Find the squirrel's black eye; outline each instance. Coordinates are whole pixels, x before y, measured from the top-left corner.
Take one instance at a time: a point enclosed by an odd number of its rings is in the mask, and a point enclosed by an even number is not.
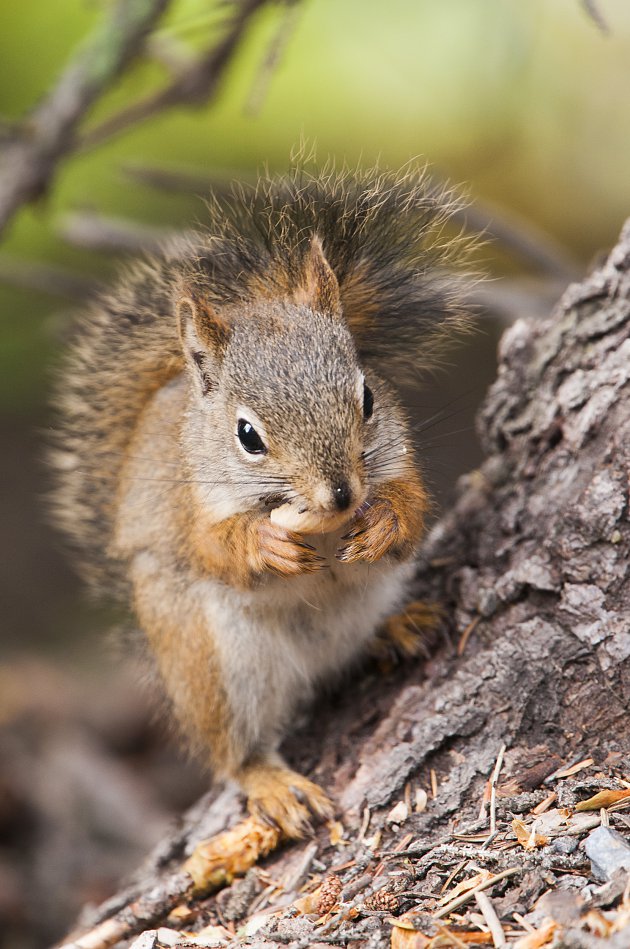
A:
[[[251,454],[260,454],[265,453],[267,449],[262,440],[252,425],[244,419],[239,419],[237,425],[237,433],[240,443],[247,452]]]
[[[374,398],[371,389],[364,383],[363,404],[363,409],[364,419],[367,420],[371,418],[374,410]]]

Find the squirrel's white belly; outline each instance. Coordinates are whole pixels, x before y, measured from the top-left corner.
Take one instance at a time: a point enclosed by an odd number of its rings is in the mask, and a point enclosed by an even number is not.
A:
[[[386,619],[402,607],[414,564],[395,564],[383,562],[373,565],[344,565],[333,562],[329,568],[315,575],[272,581],[265,590],[239,591],[210,580],[201,582],[204,607],[225,674],[224,684],[241,733],[251,748],[275,744],[297,706],[310,698],[319,681],[330,682],[364,652],[367,644]]]

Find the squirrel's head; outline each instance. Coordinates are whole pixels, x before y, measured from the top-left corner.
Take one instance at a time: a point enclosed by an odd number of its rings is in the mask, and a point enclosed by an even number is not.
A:
[[[204,496],[223,516],[263,506],[285,510],[289,525],[309,533],[331,531],[347,522],[366,499],[368,491],[366,463],[378,426],[379,405],[371,389],[381,387],[377,380],[368,385],[358,359],[354,341],[343,317],[337,280],[324,255],[320,241],[316,236],[291,277],[292,287],[281,289],[271,274],[267,287],[258,286],[245,302],[221,307],[211,304],[198,285],[183,284],[177,307],[180,335],[194,395],[188,420],[188,443],[194,451],[195,477],[208,484]]]

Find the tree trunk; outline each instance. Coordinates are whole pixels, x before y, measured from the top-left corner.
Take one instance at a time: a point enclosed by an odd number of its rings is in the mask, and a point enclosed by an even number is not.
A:
[[[202,922],[245,925],[252,945],[390,945],[421,946],[440,926],[436,900],[452,869],[469,876],[468,862],[496,871],[514,869],[490,890],[504,921],[513,912],[528,913],[540,891],[585,883],[591,867],[583,851],[544,842],[527,850],[514,844],[513,815],[524,814],[555,791],[558,805],[568,806],[602,788],[615,789],[615,774],[630,776],[630,663],[628,474],[630,466],[630,228],[628,224],[604,267],[568,289],[553,315],[544,322],[519,321],[506,332],[501,343],[499,372],[479,416],[479,432],[488,458],[480,469],[461,479],[453,509],[436,525],[424,547],[417,580],[418,596],[442,604],[447,634],[431,659],[381,674],[372,671],[347,683],[285,747],[292,763],[320,783],[338,804],[341,828],[319,828],[312,840],[284,848],[223,893],[178,912],[186,928],[198,929]],[[198,841],[234,823],[241,814],[236,794],[213,792],[189,813],[181,830],[157,850],[130,889],[101,909],[91,922],[111,920],[88,945],[112,944],[121,933],[111,921],[132,920],[127,931],[176,924],[163,913],[191,892],[181,862]],[[296,893],[309,871],[324,879],[333,870],[343,889],[331,916],[323,918],[328,890],[318,893],[311,913],[295,914]],[[555,922],[566,946],[601,945],[567,912]],[[496,795],[479,810],[503,745],[507,748]],[[409,927],[392,930],[390,914],[407,908]],[[630,946],[629,929],[612,937],[605,946]],[[574,779],[560,768],[590,757],[594,762],[578,764]],[[481,849],[477,843],[492,830],[498,835]],[[600,818],[623,829],[624,816]],[[386,869],[401,870],[401,862],[408,876],[388,877]],[[280,894],[269,889],[270,880],[283,883]],[[462,844],[454,834],[473,835]],[[397,847],[407,858],[391,855]]]

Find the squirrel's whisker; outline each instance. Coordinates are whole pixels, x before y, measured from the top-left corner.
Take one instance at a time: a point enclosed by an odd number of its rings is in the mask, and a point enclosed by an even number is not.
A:
[[[368,468],[382,458],[396,458],[400,459],[406,452],[400,450],[405,447],[404,442],[398,438],[382,446],[377,450],[368,455],[364,456],[364,462]]]
[[[411,424],[410,427],[416,436],[421,434],[429,430],[442,422],[447,421],[460,415],[465,411],[465,407],[462,407],[451,412],[442,412],[431,418],[430,419]]]
[[[474,425],[469,425],[456,430],[450,430],[447,432],[439,433],[435,435],[429,440],[420,442],[420,447],[424,450],[435,446],[441,440],[461,434],[471,433],[475,431]]]
[[[217,480],[174,478],[162,478],[128,475],[121,475],[121,481],[148,482],[167,483],[177,485],[183,485],[187,484],[216,486],[235,485],[245,485],[249,487],[255,486],[257,490],[264,486],[273,486],[276,482],[258,482],[242,480],[242,481],[230,479]]]
[[[400,445],[404,440],[397,434],[388,441],[372,448],[363,453],[363,457],[364,461],[369,461],[388,451],[395,445]]]

